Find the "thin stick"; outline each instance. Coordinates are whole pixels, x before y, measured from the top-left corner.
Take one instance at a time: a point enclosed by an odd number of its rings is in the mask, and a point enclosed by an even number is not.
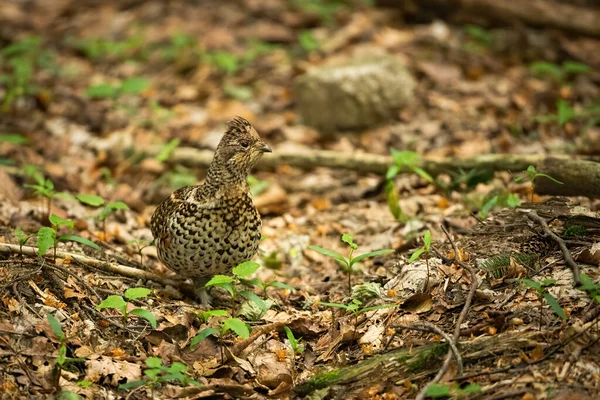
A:
[[[154,273],[122,265],[103,261],[79,254],[56,251],[56,258],[62,259],[69,258],[88,267],[93,267],[101,270],[135,279],[150,280],[166,285],[180,287],[182,282],[160,276]],[[20,250],[18,245],[4,243],[0,243],[0,253],[10,253],[19,254]],[[36,247],[22,246],[22,254],[31,256],[38,257],[38,250]]]
[[[571,270],[573,274],[574,283],[574,287],[577,287],[581,285],[580,270],[579,266],[575,263],[564,241],[553,232],[550,229],[547,224],[547,222],[534,211],[527,212],[527,217],[541,226],[544,232],[544,236],[549,237],[558,244],[560,248],[564,258],[567,265]]]

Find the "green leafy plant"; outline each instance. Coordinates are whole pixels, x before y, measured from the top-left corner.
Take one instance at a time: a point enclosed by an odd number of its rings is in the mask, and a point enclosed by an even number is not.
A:
[[[180,139],[176,138],[171,140],[167,143],[167,144],[163,146],[155,158],[160,162],[164,162],[167,161],[174,151],[179,145],[180,143]]]
[[[461,388],[458,383],[455,382],[450,384],[444,384],[434,383],[428,386],[426,392],[427,396],[435,399],[440,398],[446,398],[461,399],[466,398],[469,394],[481,392],[481,385],[469,383],[467,386]]]
[[[478,52],[489,48],[493,46],[495,39],[495,35],[488,30],[480,26],[474,25],[465,25],[465,32],[467,37],[467,41],[465,43],[464,48],[468,51]]]
[[[151,82],[147,78],[139,77],[132,77],[123,81],[116,85],[106,83],[90,86],[86,91],[87,96],[93,99],[111,99],[116,103],[121,96],[126,95],[140,95],[144,92],[151,86]]]
[[[201,386],[201,384],[193,379],[189,375],[188,368],[185,364],[178,362],[173,362],[170,366],[166,366],[161,358],[157,357],[148,357],[146,360],[146,367],[143,380],[129,382],[119,385],[119,389],[123,389],[128,390],[143,386],[148,386],[152,389],[151,398],[155,398],[155,390],[165,383],[177,383],[182,386],[192,385],[195,386]]]
[[[288,326],[284,326],[284,329],[289,343],[294,355],[297,355],[303,353],[305,349],[304,346],[300,345],[301,338],[296,339],[292,331]]]
[[[74,197],[82,203],[94,207],[98,207],[103,205],[105,201],[103,198],[97,195],[91,194],[79,194]]]
[[[585,291],[592,299],[598,303],[600,303],[600,285],[597,284],[589,277],[585,274],[583,272],[580,276],[582,282],[578,289]]]
[[[197,334],[190,342],[190,347],[193,349],[203,340],[210,336],[216,336],[218,341],[221,346],[221,356],[224,361],[222,340],[226,333],[230,331],[234,332],[235,334],[244,339],[248,339],[251,331],[249,327],[241,320],[237,318],[233,318],[229,318],[221,321],[218,328],[210,327],[204,329]],[[219,310],[219,313],[211,316],[227,316],[226,311],[223,315],[223,310]]]
[[[320,48],[321,44],[319,42],[314,36],[313,32],[309,30],[304,30],[298,34],[298,42],[302,49],[307,53],[309,53]]]
[[[560,65],[553,63],[542,61],[537,61],[529,64],[529,69],[534,76],[544,79],[549,77],[557,83],[563,84],[569,81],[577,75],[587,73],[591,71],[591,68],[587,65],[582,63],[571,61],[565,61]]]
[[[14,231],[16,237],[17,237],[19,244],[21,257],[23,257],[22,250],[22,248],[30,238],[31,238],[37,235],[33,234],[27,234],[22,230],[18,228],[17,227]]]
[[[550,306],[554,313],[559,317],[564,320],[567,318],[563,308],[559,305],[558,300],[545,289],[556,284],[556,280],[548,279],[538,282],[528,279],[519,279],[519,281],[528,287],[533,289],[537,292],[540,302],[540,330],[542,321],[543,305],[542,299],[545,299]]]
[[[152,291],[146,288],[139,287],[137,288],[130,288],[125,291],[124,296],[114,295],[109,296],[96,307],[97,310],[104,309],[116,309],[121,312],[124,326],[127,326],[127,320],[130,315],[135,315],[148,321],[151,325],[153,329],[156,329],[156,317],[149,311],[138,307],[127,312],[129,303],[128,302],[133,300],[147,297]]]
[[[341,240],[348,245],[349,250],[347,258],[338,253],[318,246],[310,245],[309,248],[334,259],[338,262],[342,269],[348,276],[348,290],[350,294],[352,290],[351,274],[358,271],[357,264],[366,259],[394,252],[394,249],[384,249],[365,253],[355,257],[353,257],[354,251],[358,249],[358,245],[353,242],[353,235],[346,233],[341,235]]]
[[[47,201],[46,218],[49,218],[51,209],[52,199],[56,194],[53,182],[49,179],[45,179],[42,174],[37,171],[32,170],[34,169],[30,169],[25,173],[31,176],[30,177],[34,179],[35,183],[33,184],[24,184],[24,188],[25,187],[33,189],[35,195],[45,197]]]
[[[95,217],[98,221],[102,222],[102,228],[103,232],[104,240],[107,240],[106,231],[106,219],[111,215],[115,213],[120,210],[130,210],[126,203],[119,201],[113,201],[115,202],[110,202],[104,206],[100,213]]]
[[[39,86],[34,83],[34,75],[37,69],[42,68],[53,69],[52,57],[50,53],[42,49],[41,42],[41,38],[37,36],[31,36],[11,44],[0,50],[0,85],[6,89],[0,110],[6,112],[10,109],[15,100],[20,97],[38,94],[41,90]]]
[[[600,122],[600,103],[595,102],[585,107],[578,111],[566,101],[561,99],[556,102],[556,114],[542,115],[536,117],[535,120],[542,123],[555,122],[562,127],[568,123],[575,120],[581,120],[585,124],[584,128],[589,128],[598,125]]]
[[[86,57],[92,60],[104,60],[108,59],[123,60],[130,58],[144,59],[147,55],[143,36],[139,32],[122,41],[115,41],[100,37],[94,37],[83,39],[75,39],[71,38],[67,40],[67,43],[83,53]]]
[[[269,186],[269,182],[265,180],[261,180],[251,175],[249,175],[247,180],[251,190],[253,196],[257,196],[262,193],[263,193],[267,190]]]
[[[427,290],[429,279],[429,264],[431,245],[432,242],[430,229],[424,233],[423,240],[423,246],[415,251],[410,257],[408,262],[411,263],[415,262],[418,259],[425,253],[425,258],[427,270],[427,279],[424,285],[423,291],[425,292]]]
[[[520,200],[517,195],[511,193],[506,190],[503,190],[498,193],[492,190],[484,199],[483,205],[479,213],[479,217],[482,219],[485,219],[491,210],[493,208],[497,206],[502,207],[508,207],[513,208],[517,207],[521,204]]]
[[[59,380],[60,382],[61,371],[71,363],[85,361],[80,358],[71,358],[67,357],[67,353],[66,338],[62,330],[60,323],[53,314],[47,314],[46,317],[49,324],[53,332],[59,340],[59,346],[58,355],[55,361],[55,364],[51,376],[52,381],[57,391],[60,391]]]
[[[358,317],[363,313],[375,310],[382,309],[393,308],[398,306],[395,304],[389,304],[373,306],[365,307],[362,306],[363,304],[360,300],[356,299],[352,299],[348,304],[334,303],[323,302],[319,302],[319,305],[330,307],[339,308],[343,309],[348,312],[352,313],[354,317],[354,328],[355,332],[354,335],[356,335],[356,331],[358,326]]]
[[[533,197],[535,190],[535,179],[542,177],[549,179],[558,184],[563,184],[563,183],[552,177],[546,174],[538,173],[533,165],[531,165],[523,172],[523,176],[516,177],[515,180],[517,182],[529,181],[531,184],[531,201],[533,201]]]
[[[125,243],[128,245],[135,245],[136,249],[137,252],[140,258],[140,264],[144,265],[143,264],[143,254],[142,252],[145,248],[153,245],[154,241],[150,241],[142,239],[133,239],[135,240],[130,240]]]
[[[256,303],[264,314],[268,309],[267,304],[262,299],[252,292],[240,290],[240,286],[241,280],[249,277],[257,271],[260,266],[258,263],[251,261],[246,261],[233,268],[232,272],[233,276],[217,275],[213,276],[205,285],[206,288],[212,286],[220,287],[226,290],[231,295],[232,301],[232,309],[235,309],[236,299],[241,295]]]
[[[57,237],[57,230],[62,226],[66,226],[71,233],[74,227],[74,221],[64,219],[59,217],[55,214],[51,214],[49,220],[53,227],[41,227],[36,234],[37,238],[38,255],[42,257],[52,246],[54,250],[53,258],[56,263],[56,254],[58,242],[74,241],[93,248],[97,250],[101,250],[99,246],[92,241],[76,235],[68,234]]]

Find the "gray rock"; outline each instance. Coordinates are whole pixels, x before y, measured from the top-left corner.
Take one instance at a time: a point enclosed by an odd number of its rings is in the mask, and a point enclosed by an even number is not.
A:
[[[375,57],[367,59],[354,59],[344,65],[313,68],[295,80],[295,93],[298,110],[304,123],[317,129],[322,133],[328,133],[338,130],[349,130],[366,128],[394,118],[398,115],[398,111],[412,101],[415,81],[407,69],[392,57]]]

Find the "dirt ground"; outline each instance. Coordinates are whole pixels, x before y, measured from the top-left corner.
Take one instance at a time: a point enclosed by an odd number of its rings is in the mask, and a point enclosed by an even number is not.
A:
[[[2,398],[200,398],[233,399],[294,398],[323,399],[415,399],[442,369],[443,376],[426,391],[428,398],[510,399],[592,399],[600,397],[599,286],[600,201],[582,197],[552,198],[535,193],[536,171],[453,170],[433,177],[418,167],[422,159],[464,159],[488,154],[537,155],[558,154],[597,160],[600,155],[600,41],[518,23],[507,25],[468,25],[417,9],[380,8],[368,1],[271,0],[207,1],[0,1],[0,377]],[[189,156],[213,151],[231,117],[248,118],[276,155],[280,152],[391,155],[404,170],[394,176],[318,166],[258,165],[249,181],[264,224],[255,280],[241,273],[234,283],[235,299],[224,288],[213,288],[212,314],[187,294],[188,285],[159,263],[148,224],[156,205],[177,188],[202,181],[206,170]],[[296,105],[294,81],[312,68],[345,60],[357,54],[387,55],[404,65],[417,83],[409,103],[388,120],[368,128],[327,133],[305,125]],[[334,257],[309,245],[348,256],[390,249],[353,264],[350,275]],[[448,339],[457,343],[456,353],[448,348]]]

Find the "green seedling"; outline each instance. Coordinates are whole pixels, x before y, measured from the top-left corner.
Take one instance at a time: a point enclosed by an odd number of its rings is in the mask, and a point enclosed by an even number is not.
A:
[[[558,184],[563,184],[563,183],[552,177],[546,174],[538,173],[533,165],[531,165],[522,173],[525,175],[515,178],[515,181],[518,182],[529,181],[531,184],[531,189],[530,187],[531,195],[530,199],[533,203],[533,198],[535,190],[535,179],[542,177],[549,179]]]
[[[578,75],[587,73],[591,71],[591,68],[587,65],[582,63],[571,61],[565,61],[560,65],[548,62],[538,61],[529,65],[529,68],[532,74],[538,78],[545,79],[550,78],[560,85],[568,82]]]
[[[481,386],[477,384],[469,384],[462,388],[455,382],[451,384],[443,384],[433,383],[429,385],[426,391],[426,395],[434,399],[441,398],[463,399],[467,397],[469,394],[481,392]]]
[[[385,189],[388,207],[391,213],[396,221],[404,223],[408,221],[408,217],[403,211],[400,202],[397,190],[393,180],[387,180]]]
[[[350,303],[346,305],[339,303],[335,303],[319,302],[319,305],[330,307],[340,308],[345,310],[353,314],[354,318],[354,336],[356,336],[356,332],[358,325],[358,317],[363,313],[375,310],[382,309],[392,308],[397,307],[397,304],[392,304],[373,306],[365,307],[361,307],[363,303],[357,299],[352,299]]]
[[[131,300],[143,298],[147,297],[152,291],[149,289],[140,287],[138,288],[130,288],[125,291],[124,296],[114,295],[109,296],[96,307],[97,310],[106,309],[116,309],[121,311],[123,324],[126,328],[129,315],[135,315],[148,321],[155,330],[157,324],[155,315],[147,310],[138,307],[127,312],[129,303]]]
[[[493,33],[480,26],[472,25],[466,25],[465,28],[465,32],[467,36],[467,40],[464,46],[465,50],[475,52],[479,52],[488,49],[493,46],[495,41],[495,37]]]
[[[15,100],[21,97],[26,96],[35,95],[41,92],[41,88],[34,83],[34,76],[37,69],[43,68],[55,70],[51,55],[49,52],[42,49],[40,37],[35,36],[26,38],[5,47],[0,52],[0,86],[5,88],[4,95],[0,109],[1,111],[6,112],[11,108]],[[2,70],[8,71],[5,73],[1,73]]]
[[[67,353],[66,338],[59,322],[53,314],[47,314],[47,320],[53,332],[59,340],[59,346],[58,355],[55,361],[55,364],[51,374],[51,379],[57,391],[61,391],[59,384],[61,375],[61,371],[71,363],[84,361],[83,359],[77,358],[71,358],[67,357]],[[61,392],[62,395],[65,392]]]
[[[260,266],[258,263],[251,261],[246,261],[233,268],[232,272],[233,276],[217,275],[213,276],[205,285],[206,288],[213,286],[220,287],[226,290],[231,295],[232,301],[232,309],[235,310],[236,300],[240,295],[245,297],[251,301],[255,302],[264,314],[268,309],[267,304],[262,299],[252,292],[248,291],[241,291],[240,286],[241,280],[249,277],[257,271]]]
[[[262,292],[264,298],[268,298],[267,289],[272,287],[274,288],[278,288],[286,290],[295,291],[295,288],[284,283],[276,281],[274,281],[267,283],[261,279],[256,277],[252,279],[240,279],[241,283],[247,286],[255,286],[259,288]]]
[[[156,182],[157,186],[165,185],[171,188],[176,189],[186,186],[194,185],[197,179],[193,172],[189,169],[179,164],[175,164],[173,168],[165,172]]]
[[[104,206],[104,207],[101,211],[96,217],[98,221],[102,222],[102,227],[104,240],[107,240],[106,231],[106,219],[111,215],[115,213],[120,210],[129,210],[129,207],[124,202],[118,201],[110,202]]]
[[[580,276],[581,280],[581,286],[579,286],[579,289],[585,291],[592,299],[598,303],[600,303],[600,285],[596,284],[593,280],[586,275],[583,272]]]
[[[291,348],[295,356],[296,355],[303,353],[305,349],[304,346],[300,345],[301,338],[296,339],[292,331],[288,326],[284,326],[284,329]]]
[[[17,146],[25,145],[29,144],[29,140],[20,134],[15,134],[8,133],[4,134],[0,134],[0,145],[5,143]],[[0,165],[14,165],[15,161],[9,158],[0,157]]]
[[[49,218],[51,209],[52,199],[56,194],[53,182],[49,179],[45,179],[39,171],[34,171],[31,167],[31,169],[25,171],[25,173],[35,180],[35,184],[25,184],[24,187],[33,189],[35,195],[46,198],[47,201],[46,218]]]
[[[14,231],[19,243],[20,253],[21,258],[23,257],[22,250],[22,248],[30,238],[31,238],[37,235],[33,234],[27,234],[22,230],[18,228],[17,227]]]
[[[541,123],[556,122],[559,126],[564,127],[565,124],[575,120],[581,120],[585,122],[584,130],[600,124],[600,103],[595,102],[579,111],[575,110],[575,108],[566,101],[561,99],[556,102],[556,114],[542,115],[535,118],[536,121]]]
[[[541,329],[543,308],[543,304],[542,299],[545,299],[550,306],[554,313],[559,317],[564,320],[567,318],[565,312],[561,306],[559,305],[558,300],[545,289],[556,284],[556,280],[548,279],[538,282],[528,279],[519,279],[520,282],[524,284],[528,287],[536,290],[538,297],[540,301],[540,324],[539,328]]]
[[[172,154],[179,145],[180,143],[180,139],[176,138],[171,140],[165,145],[164,145],[156,156],[156,160],[160,162],[164,162],[168,160]]]
[[[423,292],[427,291],[429,280],[429,264],[431,245],[432,242],[430,230],[427,230],[423,237],[423,246],[415,251],[410,257],[408,262],[411,263],[415,262],[418,259],[424,254],[425,255],[425,259],[427,271],[427,280],[426,280],[423,288]]]
[[[346,7],[345,3],[341,1],[315,0],[292,0],[292,5],[305,14],[310,14],[318,16],[321,20],[321,24],[332,28],[336,23],[336,15],[338,12]]]
[[[348,292],[351,293],[352,289],[351,274],[355,272],[359,271],[357,264],[365,259],[387,254],[394,252],[394,249],[384,249],[365,253],[355,257],[353,257],[353,253],[359,246],[353,242],[353,235],[346,233],[341,235],[341,240],[348,245],[349,250],[347,258],[338,253],[318,246],[311,245],[307,247],[329,257],[337,260],[342,269],[348,276]]]
[[[309,30],[303,30],[298,35],[298,42],[304,52],[309,53],[313,51],[318,50],[321,46],[320,42],[315,38],[313,32]]]
[[[135,240],[130,240],[125,243],[128,245],[132,245],[132,244],[136,246],[136,250],[140,258],[140,264],[144,265],[143,264],[143,255],[142,251],[147,247],[154,245],[154,241],[150,241],[142,239],[133,239]]]
[[[210,336],[216,336],[221,348],[221,359],[225,360],[222,341],[223,338],[227,332],[231,331],[243,339],[248,339],[251,331],[247,324],[246,324],[241,320],[237,318],[230,318],[227,319],[220,322],[219,328],[210,327],[202,330],[191,340],[190,347],[193,349],[203,340]],[[211,316],[227,316],[226,311],[223,315],[223,310],[217,310],[220,312]]]
[[[269,186],[269,182],[265,180],[261,180],[251,175],[249,175],[247,181],[248,179],[248,184],[250,185],[250,189],[253,196],[258,196],[258,195],[263,193],[267,190]]]
[[[82,203],[93,207],[98,207],[103,205],[105,201],[103,198],[97,195],[91,194],[79,194],[74,197]]]
[[[108,39],[96,37],[81,40],[77,39],[69,39],[67,43],[80,51],[88,58],[92,60],[101,60],[108,59],[125,60],[129,58],[133,58],[144,59],[146,55],[144,51],[144,38],[139,34],[130,37],[123,41],[113,41]]]
[[[520,198],[519,200],[518,196],[505,190],[504,190],[499,193],[492,191],[487,195],[479,214],[480,219],[485,219],[491,210],[493,208],[497,206],[515,208],[521,205]]]
[[[155,390],[165,383],[177,383],[182,386],[192,385],[195,386],[201,386],[201,384],[193,379],[189,376],[188,367],[182,363],[178,362],[173,362],[170,366],[166,366],[161,358],[157,357],[148,357],[146,360],[146,367],[143,380],[129,382],[119,385],[119,389],[123,389],[128,390],[143,386],[148,386],[151,390],[151,398],[155,399]]]
[[[56,263],[56,254],[58,242],[64,241],[62,242],[73,241],[91,247],[97,250],[102,250],[99,246],[93,242],[80,236],[69,234],[57,237],[57,230],[62,226],[68,227],[70,233],[74,228],[74,221],[63,219],[52,213],[49,220],[53,227],[43,227],[39,229],[36,235],[37,239],[38,254],[41,258],[52,246],[54,250],[53,258]]]
[[[107,83],[95,85],[88,87],[86,94],[89,98],[96,99],[111,99],[114,103],[118,103],[119,98],[124,95],[140,95],[146,91],[151,86],[151,82],[147,78],[139,77],[133,77],[125,80],[116,85],[109,84]]]

